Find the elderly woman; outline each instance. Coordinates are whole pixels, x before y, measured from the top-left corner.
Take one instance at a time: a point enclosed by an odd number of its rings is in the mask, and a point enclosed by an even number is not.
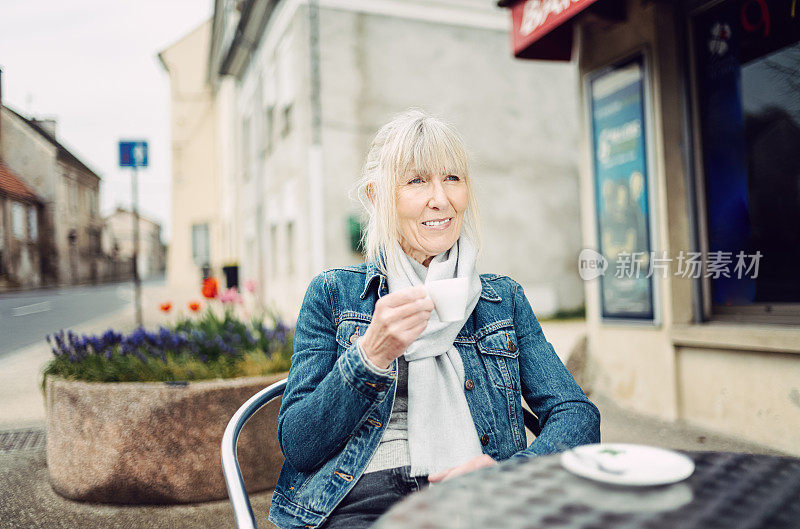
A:
[[[477,209],[464,146],[452,127],[417,110],[397,117],[378,131],[369,151],[360,187],[369,216],[366,232],[366,263],[328,270],[312,280],[300,310],[295,333],[295,351],[279,415],[279,437],[285,460],[272,500],[269,519],[281,528],[364,528],[405,495],[427,485],[511,458],[528,458],[599,440],[599,412],[577,385],[546,340],[521,286],[509,278],[475,270],[479,247]],[[447,278],[465,278],[468,286],[463,315],[457,322],[441,320],[423,285]],[[539,418],[542,433],[527,447],[521,397]]]

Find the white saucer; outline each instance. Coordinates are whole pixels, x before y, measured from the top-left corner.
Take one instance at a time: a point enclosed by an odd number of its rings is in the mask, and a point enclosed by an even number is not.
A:
[[[649,446],[629,444],[608,443],[602,444],[583,445],[563,453],[561,457],[561,463],[564,468],[579,476],[597,481],[626,486],[653,486],[679,482],[687,478],[693,473],[695,466],[692,460],[686,456],[675,451]]]

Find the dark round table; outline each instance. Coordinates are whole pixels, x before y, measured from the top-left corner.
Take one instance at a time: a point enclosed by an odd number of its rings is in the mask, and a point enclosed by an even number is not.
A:
[[[666,529],[746,529],[777,529],[800,528],[800,459],[736,453],[708,452],[684,452],[695,461],[696,469],[692,476],[680,483],[654,487],[622,487],[599,483],[573,475],[561,466],[559,455],[511,460],[430,487],[411,495],[393,507],[376,522],[373,529],[553,529],[564,528],[597,529],[621,528]]]

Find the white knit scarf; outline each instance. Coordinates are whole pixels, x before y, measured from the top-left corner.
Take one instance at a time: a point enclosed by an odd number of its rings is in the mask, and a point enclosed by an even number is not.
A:
[[[477,304],[481,290],[480,277],[476,270],[476,248],[466,237],[461,237],[451,249],[433,258],[427,269],[401,251],[399,271],[388,273],[389,293],[432,281],[460,277],[469,278],[468,295],[463,319],[453,322],[441,322],[434,310],[424,331],[405,351],[404,357],[408,362],[408,428],[409,452],[412,476],[425,476],[460,465],[481,454],[481,447],[464,392],[465,375],[462,359],[454,344],[454,340]]]

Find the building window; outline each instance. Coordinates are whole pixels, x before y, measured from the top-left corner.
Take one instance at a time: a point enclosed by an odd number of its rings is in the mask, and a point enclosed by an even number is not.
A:
[[[73,182],[67,182],[68,200],[70,212],[74,214],[77,213],[78,207],[78,194],[77,185]]]
[[[263,79],[261,97],[263,107],[262,122],[262,135],[261,148],[264,156],[268,156],[273,150],[276,129],[275,125],[276,121],[276,96],[277,92],[276,83],[276,67],[273,65],[267,65]]]
[[[271,153],[273,146],[275,111],[274,105],[269,105],[265,107],[263,117],[263,124],[264,128],[263,133],[263,142],[262,149],[265,155]]]
[[[37,210],[35,206],[31,206],[28,210],[28,233],[29,237],[32,241],[36,241],[38,238],[38,215]]]
[[[293,106],[291,103],[284,106],[281,111],[282,115],[282,123],[281,136],[284,137],[288,136],[291,131],[292,127],[292,116]]]
[[[209,231],[209,227],[207,223],[197,224],[192,225],[192,248],[193,262],[198,266],[208,266],[210,263],[210,252]]]
[[[25,206],[22,203],[14,202],[12,204],[12,234],[17,240],[25,240],[26,230],[25,226],[26,220]]]
[[[252,175],[251,167],[252,163],[251,154],[251,118],[245,118],[242,127],[242,166],[244,181],[248,181]]]
[[[694,48],[702,156],[706,230],[706,268],[704,278],[712,316],[788,323],[800,321],[800,278],[796,271],[800,256],[800,78],[800,18],[790,17],[790,1],[761,2],[734,0],[721,3],[697,14],[693,20]]]
[[[289,221],[286,226],[287,266],[287,274],[294,274],[295,268],[295,255],[294,248],[295,244],[294,235],[294,221]]]
[[[96,217],[98,212],[97,203],[98,193],[94,190],[89,190],[89,212],[92,217]]]
[[[97,257],[102,256],[101,235],[99,230],[90,228],[87,231],[89,242],[91,255]]]
[[[278,244],[277,225],[273,224],[270,227],[270,269],[272,277],[278,277]]]
[[[293,102],[295,99],[296,86],[294,77],[295,73],[292,62],[290,36],[285,36],[277,51],[276,62],[277,91],[276,96],[277,105],[280,110],[281,120],[281,137],[287,137],[292,130],[293,106]]]
[[[58,200],[58,210],[60,215],[64,215],[67,214],[68,203],[69,199],[69,182],[64,175],[61,185],[61,195]]]
[[[0,201],[0,275],[4,275],[5,271],[3,264],[3,253],[5,241],[5,234],[3,222],[4,220],[4,213],[2,205],[2,201]]]

